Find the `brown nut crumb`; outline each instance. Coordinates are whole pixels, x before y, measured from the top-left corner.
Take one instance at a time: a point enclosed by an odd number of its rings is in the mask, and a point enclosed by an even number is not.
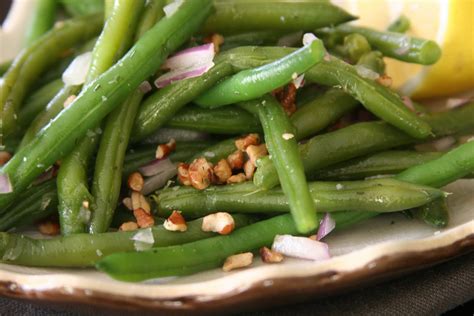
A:
[[[293,114],[296,110],[296,93],[297,89],[293,82],[284,87],[280,88],[273,91],[272,93],[282,105],[285,111],[289,116]]]
[[[133,191],[131,195],[132,209],[134,210],[139,209],[143,209],[145,212],[150,213],[151,213],[151,208],[148,202],[144,196],[140,193],[135,191]]]
[[[268,263],[278,263],[282,261],[283,261],[284,257],[281,253],[274,251],[266,247],[262,247],[259,252],[263,262]]]
[[[193,161],[190,165],[188,170],[189,174],[189,178],[192,186],[198,190],[202,190],[208,187],[212,182],[214,176],[212,164],[208,162],[205,158],[198,158]]]
[[[11,158],[12,156],[9,152],[5,151],[0,151],[0,166],[2,166],[6,164]]]
[[[76,95],[71,95],[64,101],[63,106],[65,108],[66,108],[71,104],[72,104],[77,97]]]
[[[174,139],[170,139],[170,141],[166,144],[161,144],[157,147],[155,155],[156,159],[161,159],[167,157],[170,153],[176,149],[176,142]]]
[[[220,47],[224,42],[224,37],[221,35],[217,33],[215,33],[213,34],[208,36],[203,39],[203,42],[206,43],[213,43],[214,45],[214,50],[216,54],[219,53],[220,49]]]
[[[391,77],[387,75],[384,74],[377,78],[376,81],[383,86],[388,87],[390,87],[391,86],[393,81]]]
[[[132,201],[130,197],[127,197],[122,200],[123,205],[129,210],[133,210],[133,208]]]
[[[235,269],[240,268],[246,267],[252,264],[253,258],[253,254],[250,252],[245,252],[247,253],[243,253],[235,255],[229,256],[225,261],[223,265],[222,269],[224,272],[228,272]]]
[[[231,177],[232,175],[232,170],[229,164],[226,159],[221,159],[214,168],[214,173],[216,177],[218,183],[223,184],[221,183],[226,183],[227,179]]]
[[[138,172],[134,172],[130,174],[127,181],[128,187],[132,190],[140,192],[143,190],[144,182],[143,176]]]
[[[171,231],[179,231],[183,232],[187,230],[187,225],[185,220],[181,213],[181,212],[174,210],[172,213],[164,223],[163,225],[166,230]]]
[[[242,151],[238,150],[237,151],[233,153],[227,157],[227,160],[232,170],[241,169],[243,169],[242,168],[244,164],[244,155]]]
[[[177,168],[178,180],[181,181],[179,182],[185,186],[191,186],[191,182],[189,176],[189,165],[184,163],[180,163]]]
[[[250,160],[255,167],[256,165],[256,161],[260,158],[268,154],[268,151],[265,144],[260,144],[262,145],[254,146],[256,145],[251,145],[247,147],[246,152]]]
[[[318,235],[312,235],[308,237],[310,239],[316,241],[318,241],[317,236]]]
[[[246,179],[248,180],[252,179],[256,169],[256,167],[254,163],[251,162],[253,161],[248,160],[244,165],[244,171]]]
[[[58,222],[49,220],[48,220],[38,224],[38,229],[41,234],[50,236],[54,236],[59,235],[60,231],[60,227]]]
[[[133,231],[138,229],[139,228],[137,223],[132,221],[128,221],[130,222],[125,222],[119,227],[119,231]]]
[[[234,175],[230,177],[227,181],[228,184],[237,183],[245,182],[247,179],[245,174],[244,173],[241,173]]]
[[[219,213],[210,214],[204,217],[202,223],[201,229],[205,232],[214,232],[223,235],[229,234],[233,231],[235,227],[235,223],[233,217],[229,213],[223,212],[217,212]]]
[[[259,145],[260,143],[260,137],[258,134],[252,133],[253,134],[249,134],[244,137],[240,138],[235,141],[235,145],[237,148],[238,149],[242,151],[245,151],[248,146],[253,145]]]
[[[138,208],[133,211],[135,218],[137,219],[137,223],[140,228],[145,228],[150,227],[154,225],[154,219],[152,215],[148,212],[141,208]]]

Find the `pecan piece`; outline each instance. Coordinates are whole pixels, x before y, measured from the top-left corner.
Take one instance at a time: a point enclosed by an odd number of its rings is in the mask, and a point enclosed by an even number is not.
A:
[[[232,170],[229,164],[226,159],[221,159],[214,168],[214,173],[216,177],[217,182],[221,184],[226,182],[232,175]]]
[[[143,209],[145,212],[150,213],[151,213],[151,208],[148,202],[144,196],[140,193],[135,191],[133,191],[131,195],[132,209],[134,210],[139,209]]]
[[[135,218],[137,219],[137,223],[140,228],[145,228],[150,227],[154,225],[154,219],[152,215],[148,212],[141,208],[137,208],[139,209],[134,209],[133,213],[134,213]]]
[[[217,212],[219,213],[210,214],[204,217],[202,223],[201,229],[205,232],[215,232],[222,235],[226,235],[231,233],[235,227],[235,223],[233,217],[229,213],[223,212]]]
[[[268,151],[265,144],[260,144],[262,145],[254,146],[256,145],[251,145],[247,147],[246,152],[249,158],[249,161],[251,161],[253,165],[257,166],[256,165],[256,161],[260,158],[268,154]]]
[[[142,175],[138,172],[134,172],[130,174],[127,181],[128,187],[132,190],[139,192],[142,191],[144,184],[144,180]]]
[[[8,162],[11,158],[12,156],[9,152],[5,151],[0,151],[0,166],[2,166]]]
[[[225,261],[222,268],[224,272],[228,272],[235,269],[240,268],[242,268],[251,265],[253,260],[253,254],[250,252],[245,252],[247,253],[243,253],[235,255],[229,256]]]
[[[185,186],[191,186],[191,181],[189,177],[189,165],[185,163],[179,163],[177,170],[178,178],[179,182]]]
[[[227,182],[228,184],[237,183],[245,182],[247,179],[245,174],[244,173],[241,173],[234,175],[227,179]]]
[[[167,157],[170,153],[176,149],[176,142],[174,139],[170,139],[170,141],[166,144],[159,144],[156,150],[155,157],[157,159],[161,159]]]
[[[139,228],[137,223],[132,221],[128,221],[130,222],[126,222],[122,223],[120,227],[119,226],[119,231],[133,231],[138,229]]]
[[[184,218],[181,214],[181,212],[174,210],[170,216],[166,219],[163,225],[166,230],[171,231],[179,231],[183,232],[187,230],[187,227],[186,222]]]
[[[278,252],[272,250],[266,247],[262,247],[259,251],[263,262],[268,263],[277,263],[281,262],[284,258],[282,254]]]
[[[238,150],[245,151],[248,146],[253,145],[259,145],[260,143],[260,137],[258,134],[252,133],[253,134],[249,134],[244,137],[240,138],[235,141],[235,146],[236,146]]]
[[[236,151],[227,157],[227,160],[232,170],[241,169],[243,169],[242,168],[244,164],[244,155],[242,151],[238,150]]]
[[[214,176],[212,164],[208,162],[205,158],[198,158],[193,161],[190,165],[188,170],[189,174],[189,178],[192,186],[198,190],[202,190],[208,187],[212,182]]]

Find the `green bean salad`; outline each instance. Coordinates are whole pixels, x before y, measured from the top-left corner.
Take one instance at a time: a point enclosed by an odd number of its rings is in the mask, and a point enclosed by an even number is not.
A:
[[[290,257],[316,261],[329,260],[331,251],[324,239],[327,235],[383,213],[398,212],[436,227],[446,227],[450,217],[443,185],[474,175],[474,101],[464,100],[444,111],[431,113],[429,108],[391,89],[391,74],[386,72],[384,58],[430,66],[441,58],[441,50],[435,41],[405,35],[410,23],[403,17],[384,31],[352,25],[356,17],[327,1],[243,0],[86,0],[39,0],[24,38],[24,48],[16,57],[0,66],[0,231],[0,258],[3,263],[41,267],[94,267],[121,281],[138,281],[167,276],[180,276],[220,267],[225,271],[248,267],[258,255],[264,263],[279,263]],[[17,231],[32,225],[49,238],[33,238]]]

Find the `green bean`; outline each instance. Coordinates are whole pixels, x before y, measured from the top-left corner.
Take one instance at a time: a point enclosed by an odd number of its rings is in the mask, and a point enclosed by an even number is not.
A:
[[[293,79],[295,75],[303,73],[323,59],[325,52],[322,41],[316,40],[311,43],[274,62],[255,69],[250,69],[242,71],[231,77],[221,82],[206,92],[194,101],[199,105],[211,108],[254,99],[260,97],[269,92],[288,83]]]
[[[283,36],[281,32],[269,31],[263,30],[265,31],[258,31],[242,33],[237,34],[233,35],[229,35],[224,37],[224,43],[220,46],[220,50],[223,51],[242,46],[252,45],[253,46],[261,46],[276,45],[279,39]]]
[[[205,157],[210,163],[216,164],[219,160],[227,158],[230,154],[234,153],[237,149],[235,145],[235,138],[230,138],[232,139],[227,139],[220,142],[216,144],[206,148],[203,150],[194,154],[187,162],[192,162],[193,160],[201,157]]]
[[[437,43],[431,40],[427,40],[419,38],[407,36],[408,35],[392,32],[385,32],[363,27],[359,27],[345,24],[334,28],[327,28],[319,30],[316,34],[323,36],[329,33],[341,38],[350,34],[357,33],[363,35],[368,40],[372,47],[382,52],[384,56],[411,63],[415,63],[425,65],[430,65],[435,63],[441,58],[441,50]]]
[[[422,220],[429,225],[438,228],[442,228],[447,226],[449,222],[449,213],[448,206],[446,202],[446,198],[440,198],[417,208],[411,210],[411,214],[416,218]]]
[[[266,146],[271,156],[271,160],[275,164],[282,189],[288,201],[289,207],[297,228],[300,233],[307,233],[316,229],[319,223],[317,219],[316,208],[313,202],[305,176],[303,165],[299,152],[297,142],[294,137],[295,129],[282,107],[273,97],[267,96],[258,101],[248,102],[257,108],[260,121],[263,127]]]
[[[219,1],[214,4],[216,11],[208,20],[203,29],[203,33],[215,33],[228,34],[252,31],[269,30],[287,32],[291,32],[305,30],[310,31],[325,26],[335,25],[353,20],[355,18],[340,8],[327,2],[297,3],[293,3],[285,1],[276,1],[268,2],[256,1],[245,3],[237,1]]]
[[[379,75],[383,75],[385,72],[385,67],[386,67],[385,63],[383,59],[383,55],[381,52],[377,51],[371,51],[361,56],[357,63],[357,65],[363,66],[379,74]]]
[[[229,235],[215,237],[178,246],[161,247],[141,252],[130,253],[119,253],[108,256],[99,261],[95,266],[100,270],[105,272],[115,279],[126,281],[139,281],[159,277],[191,274],[221,266],[228,256],[243,252],[252,251],[264,246],[270,246],[276,234],[284,234],[297,235],[298,232],[291,216],[286,214],[252,224],[237,230]],[[372,217],[377,213],[364,213],[342,212],[334,214],[337,230],[341,229],[364,219]]]
[[[7,61],[0,63],[0,76],[3,76],[8,70],[12,64],[12,61],[10,60],[8,61]]]
[[[290,119],[293,124],[296,128],[296,139],[301,140],[314,135],[336,121],[344,115],[353,110],[357,107],[359,103],[349,95],[339,89],[330,89],[322,95],[309,102],[295,112]]]
[[[0,83],[0,99],[2,126],[0,130],[1,135],[6,136],[14,131],[16,123],[16,115],[25,96],[38,77],[50,66],[54,64],[61,58],[61,54],[66,50],[92,37],[100,30],[101,20],[99,16],[89,16],[64,22],[62,26],[54,29],[49,32],[38,41],[24,50],[18,55]]]
[[[396,178],[408,182],[436,187],[441,187],[448,184],[469,174],[474,171],[474,140],[461,145],[438,158],[410,168],[397,175]]]
[[[45,85],[36,91],[27,98],[23,107],[20,111],[18,115],[18,124],[20,129],[26,128],[56,95],[60,91],[64,85],[61,79],[57,79]]]
[[[306,143],[299,146],[306,173],[310,174],[329,166],[350,159],[404,145],[415,144],[417,140],[412,138],[383,122],[369,122],[356,124],[327,134],[313,137]],[[474,112],[474,102],[453,111],[428,115],[423,118],[431,125],[436,137],[440,137],[469,131],[474,129],[474,122],[471,118]],[[254,176],[254,182],[257,186],[268,189],[278,184],[278,179],[276,171],[268,157],[263,157],[257,161],[257,170]]]
[[[108,201],[115,206],[119,195],[111,194],[106,200],[96,197],[97,189],[93,194],[89,193],[87,172],[89,164],[99,142],[99,135],[103,131],[99,128],[83,138],[72,152],[63,159],[57,179],[58,183],[59,207],[61,230],[64,235],[85,232],[87,222],[83,222],[83,202],[89,203],[93,211],[92,222],[97,214],[110,213]],[[139,17],[144,5],[144,1],[137,1],[115,0],[102,32],[93,50],[91,64],[87,74],[85,87],[111,66],[123,53],[128,47],[132,38]],[[105,182],[103,190],[120,189],[121,180],[115,183]],[[113,162],[109,162],[107,167],[114,169],[119,168],[113,163],[120,163],[120,158]],[[103,152],[99,151],[96,165],[103,162]],[[104,132],[104,137],[110,137],[110,133],[115,132],[108,127]],[[111,115],[117,120],[115,112],[114,110]],[[99,170],[104,173],[105,166]],[[93,190],[97,188],[93,185]]]
[[[30,45],[47,32],[53,27],[55,21],[56,15],[57,0],[37,0],[34,5],[35,6],[32,19],[28,27],[26,37],[26,46]]]
[[[104,11],[104,0],[83,0],[79,1],[75,0],[60,0],[63,5],[68,13],[74,16],[80,16],[100,13]]]
[[[346,91],[359,101],[372,113],[416,138],[425,138],[431,134],[431,127],[414,114],[404,105],[399,96],[394,93],[387,88],[369,79],[364,78],[359,75],[356,68],[334,57],[329,57],[324,60],[305,72],[305,79],[309,81],[324,85],[333,86],[340,86]],[[263,48],[248,47],[244,48],[239,48],[226,52],[225,55],[236,69],[254,67],[258,65],[264,65],[289,53],[295,50],[291,48],[283,48],[267,47]]]
[[[6,194],[0,194],[0,209],[13,202],[18,193],[28,186],[44,169],[69,152],[74,148],[76,141],[84,137],[89,129],[96,127],[104,117],[125,100],[129,94],[133,91],[149,76],[157,70],[168,54],[181,46],[206,18],[210,12],[211,4],[209,0],[188,0],[181,5],[178,11],[171,16],[163,19],[141,38],[118,63],[85,88],[75,101],[53,121],[39,132],[36,138],[27,146],[20,151],[3,167],[2,171],[11,181],[14,191]],[[101,105],[92,107],[91,108],[91,104]],[[39,169],[38,164],[45,166]]]
[[[33,186],[21,193],[18,203],[2,211],[0,218],[0,231],[6,231],[14,228],[31,224],[40,219],[45,218],[55,213],[58,200],[56,190],[56,184],[54,179],[53,179],[41,184]]]
[[[180,128],[218,134],[242,134],[262,131],[261,130],[260,123],[256,117],[250,114],[245,110],[230,106],[214,109],[204,109],[194,106],[188,106],[183,109],[172,117],[168,122],[167,127]]]
[[[233,73],[233,68],[225,61],[223,62],[216,62],[216,65],[200,77],[191,78],[177,82],[159,90],[147,99],[141,107],[137,116],[133,130],[132,143],[140,140],[149,135],[154,131],[168,122],[180,109],[217,83],[221,79]]]
[[[146,7],[140,19],[140,23],[137,27],[136,35],[136,39],[137,39],[154,26],[156,23],[158,21],[164,17],[164,13],[163,8],[165,4],[166,0],[152,0],[147,2]]]
[[[19,234],[0,233],[0,254],[3,262],[27,266],[48,267],[85,267],[92,266],[103,257],[117,252],[136,251],[139,246],[132,238],[136,233],[146,230],[123,232],[112,232],[93,235],[87,234],[77,234],[49,239],[35,239]],[[183,244],[215,236],[216,234],[202,231],[202,218],[187,223],[187,232],[176,232],[168,231],[162,226],[156,226],[149,229],[153,235],[154,243],[148,246],[159,247]],[[234,215],[236,227],[243,227],[255,221],[250,217],[241,215]]]
[[[443,191],[423,186],[412,185],[392,179],[386,179],[346,182],[312,182],[308,184],[311,197],[317,208],[326,212],[353,211],[395,212],[420,206],[443,196]],[[269,190],[262,190],[250,183],[243,184],[211,187],[201,191],[189,187],[169,188],[161,191],[157,198],[158,212],[159,216],[169,216],[173,210],[180,210],[184,216],[194,218],[221,210],[229,212],[244,213],[254,212],[271,214],[290,211],[289,200],[280,187]]]
[[[388,26],[387,31],[392,32],[400,33],[404,33],[408,31],[409,30],[411,26],[411,22],[410,21],[405,15],[402,15],[399,17]]]
[[[359,34],[355,33],[354,34],[350,34],[344,37],[342,49],[352,62],[354,63],[358,62],[361,57],[365,54],[369,53],[372,49],[369,43],[365,37]]]
[[[80,91],[80,86],[64,86],[53,98],[46,106],[46,108],[37,115],[31,123],[24,134],[18,149],[19,150],[25,147],[35,139],[37,133],[57,116],[64,108],[64,104],[69,96],[74,95]]]
[[[330,180],[354,180],[372,176],[395,174],[403,171],[408,168],[439,158],[443,154],[438,152],[420,152],[404,150],[390,151],[382,152],[367,156],[346,161],[318,171],[311,175],[310,178]]]

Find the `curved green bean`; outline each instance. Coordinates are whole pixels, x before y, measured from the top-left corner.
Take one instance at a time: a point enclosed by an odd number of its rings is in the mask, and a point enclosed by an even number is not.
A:
[[[119,62],[86,87],[74,102],[48,125],[40,131],[35,139],[20,151],[3,167],[2,172],[7,175],[11,182],[14,190],[12,193],[0,194],[0,209],[13,202],[20,192],[25,188],[50,165],[68,153],[74,148],[76,141],[83,138],[89,129],[97,127],[104,117],[125,100],[129,94],[133,91],[149,76],[157,70],[168,54],[181,46],[206,18],[211,11],[211,0],[188,0],[181,5],[178,11],[171,16],[160,21],[137,42]],[[91,104],[100,106],[91,107]]]
[[[363,66],[379,74],[379,75],[383,75],[385,72],[386,65],[383,59],[383,55],[381,52],[377,51],[371,51],[361,56],[359,60],[357,61],[357,65]]]
[[[326,212],[353,211],[394,212],[420,206],[443,196],[443,191],[424,186],[412,185],[392,179],[386,179],[346,182],[312,182],[308,184],[311,198],[317,208]],[[211,187],[205,190],[200,191],[193,188],[184,187],[164,189],[160,192],[157,199],[158,210],[159,216],[169,216],[173,210],[179,210],[187,217],[198,217],[221,210],[239,213],[277,213],[290,211],[289,201],[280,187],[269,190],[262,190],[250,183]]]
[[[392,32],[400,33],[404,33],[408,31],[409,30],[411,26],[411,22],[410,21],[405,15],[402,15],[395,20],[388,26],[387,31]]]
[[[190,158],[189,157],[188,162],[191,162],[196,159],[202,157],[206,158],[206,160],[214,164],[216,164],[219,160],[227,158],[230,154],[234,153],[237,149],[235,145],[235,138],[231,138],[222,141],[218,143],[204,149],[196,153]]]
[[[81,16],[85,15],[102,13],[104,10],[104,0],[83,0],[79,1],[75,0],[59,0],[62,4],[68,13],[74,16]]]
[[[279,39],[283,36],[281,32],[262,30],[264,31],[258,31],[248,32],[230,35],[224,37],[224,43],[220,46],[220,50],[223,51],[231,49],[242,46],[246,46],[250,45],[254,46],[263,46],[276,45]]]
[[[231,77],[221,82],[200,96],[194,102],[201,106],[212,108],[224,105],[250,100],[261,97],[265,94],[288,83],[298,75],[305,72],[323,59],[325,52],[322,41],[316,40],[311,43],[291,53],[286,56],[271,63],[255,69],[250,69],[242,71]]]
[[[114,232],[91,235],[87,234],[77,234],[49,239],[35,239],[19,234],[0,233],[0,255],[6,263],[28,266],[47,267],[85,267],[92,266],[104,256],[119,252],[136,251],[138,246],[132,237],[142,230],[126,232]],[[168,231],[162,226],[157,226],[150,228],[155,243],[148,245],[152,247],[159,247],[183,244],[215,236],[215,233],[202,231],[202,218],[187,223],[187,232],[176,232]],[[234,218],[236,227],[243,227],[254,222],[253,218],[243,215],[235,214]]]
[[[353,20],[354,17],[342,9],[327,2],[320,1],[308,3],[302,2],[274,1],[270,2],[262,1],[243,2],[239,1],[218,1],[214,2],[215,12],[207,21],[203,29],[203,33],[212,33],[231,34],[252,31],[269,30],[287,32],[299,31],[304,30],[309,31],[326,26],[335,25]]]
[[[28,27],[25,39],[26,39],[26,46],[30,45],[53,27],[56,17],[57,0],[36,0],[35,5],[33,16]]]

